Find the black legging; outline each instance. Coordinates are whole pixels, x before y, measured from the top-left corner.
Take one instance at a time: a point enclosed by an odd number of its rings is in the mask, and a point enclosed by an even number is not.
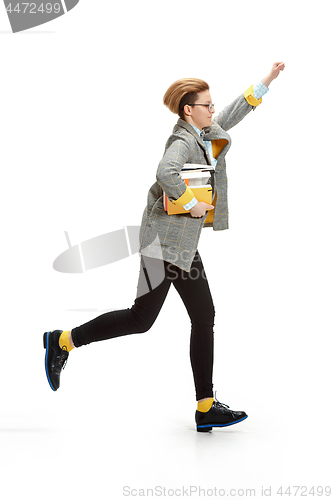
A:
[[[213,397],[212,384],[214,334],[213,335],[214,317],[215,311],[208,283],[199,253],[196,252],[190,271],[186,272],[168,262],[157,259],[141,256],[141,260],[137,296],[133,306],[129,309],[108,312],[72,330],[72,339],[76,347],[99,341],[135,333],[142,333],[148,331],[155,321],[164,302],[172,282],[182,299],[190,317],[191,321],[190,357],[196,391],[196,399],[198,400],[208,397]],[[161,274],[161,266],[163,262],[165,271]],[[162,281],[158,278],[162,275]]]

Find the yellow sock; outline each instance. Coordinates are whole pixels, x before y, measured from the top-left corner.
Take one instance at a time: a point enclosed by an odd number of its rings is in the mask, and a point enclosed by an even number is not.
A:
[[[198,401],[198,405],[197,410],[201,412],[208,412],[213,404],[214,398],[209,398],[209,399],[199,402]]]
[[[63,331],[59,338],[59,345],[62,349],[64,346],[69,353],[73,348],[70,343],[69,338],[69,331]]]

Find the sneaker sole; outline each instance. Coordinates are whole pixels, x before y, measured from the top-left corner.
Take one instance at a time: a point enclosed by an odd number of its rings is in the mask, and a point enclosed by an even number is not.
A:
[[[224,427],[232,425],[240,422],[246,419],[249,416],[245,416],[245,417],[241,419],[230,423],[224,424],[211,424],[201,425],[197,426],[197,431],[200,432],[207,432],[211,431],[213,427]]]
[[[49,350],[49,336],[51,332],[45,332],[43,338],[43,343],[45,350],[46,348],[45,361],[45,369],[48,381],[50,386],[53,391],[56,391],[51,382],[50,377],[48,371],[47,365],[47,361]]]

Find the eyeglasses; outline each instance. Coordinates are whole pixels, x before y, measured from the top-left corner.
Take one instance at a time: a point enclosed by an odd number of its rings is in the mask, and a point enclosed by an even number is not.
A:
[[[198,105],[207,107],[208,108],[208,112],[212,112],[212,109],[213,111],[215,105],[213,103],[205,104],[196,103],[194,104],[189,104],[189,106],[198,106]]]

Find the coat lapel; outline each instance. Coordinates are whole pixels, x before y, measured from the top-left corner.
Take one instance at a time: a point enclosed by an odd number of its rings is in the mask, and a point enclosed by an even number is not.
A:
[[[208,164],[211,165],[211,162],[209,154],[203,141],[203,140],[202,136],[199,136],[192,126],[185,121],[180,118],[179,119],[175,128],[178,127],[184,128],[188,132],[195,138],[199,145],[203,150]]]
[[[212,164],[207,150],[203,141],[207,140],[212,141],[213,155],[216,160],[218,156],[225,147],[225,154],[229,148],[231,144],[231,139],[228,133],[224,130],[217,124],[213,121],[212,126],[203,128],[203,133],[200,137],[189,123],[179,118],[176,127],[180,127],[186,129],[186,131],[193,135],[200,146],[204,151],[208,164]]]

